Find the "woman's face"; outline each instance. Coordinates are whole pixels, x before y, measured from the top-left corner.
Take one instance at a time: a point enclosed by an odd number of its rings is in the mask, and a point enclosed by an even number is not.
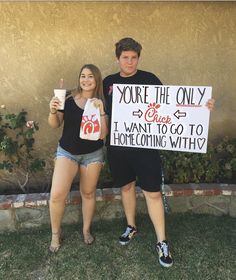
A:
[[[96,87],[96,83],[95,78],[93,74],[90,69],[86,68],[84,68],[81,73],[79,81],[80,82],[80,86],[83,91],[94,91],[94,90]]]

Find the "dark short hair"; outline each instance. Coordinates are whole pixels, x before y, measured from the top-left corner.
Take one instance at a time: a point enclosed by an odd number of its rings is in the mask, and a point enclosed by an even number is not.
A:
[[[139,58],[142,48],[141,44],[140,44],[132,38],[127,37],[122,39],[115,44],[115,53],[117,58],[119,58],[122,52],[125,51],[133,51],[137,53]]]

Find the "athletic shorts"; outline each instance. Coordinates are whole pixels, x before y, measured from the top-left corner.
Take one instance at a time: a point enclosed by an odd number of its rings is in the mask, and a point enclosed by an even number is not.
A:
[[[115,149],[108,147],[107,150],[107,156],[108,162],[113,179],[115,187],[121,187],[127,184],[137,180],[140,187],[144,190],[150,192],[159,192],[162,180],[162,175],[161,162],[160,155],[158,150],[142,149],[123,150]]]
[[[76,162],[77,164],[82,165],[86,167],[89,164],[99,162],[104,163],[104,157],[103,148],[100,148],[100,149],[90,153],[78,155],[74,155],[69,152],[65,150],[59,145],[58,145],[56,153],[56,158],[63,157],[65,157],[71,160]]]

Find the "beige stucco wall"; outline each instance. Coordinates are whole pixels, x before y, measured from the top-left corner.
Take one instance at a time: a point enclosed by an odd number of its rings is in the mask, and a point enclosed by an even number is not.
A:
[[[122,37],[132,36],[143,44],[143,50],[140,68],[156,73],[163,83],[171,85],[179,84],[190,85],[208,85],[213,87],[213,95],[217,102],[216,107],[211,116],[210,131],[210,139],[224,135],[236,136],[235,108],[236,104],[236,2],[103,2],[0,2],[0,105],[4,103],[9,111],[17,111],[24,107],[29,113],[30,118],[39,122],[40,128],[36,138],[40,153],[47,155],[52,155],[60,132],[52,129],[47,125],[48,105],[53,89],[57,85],[59,78],[63,77],[67,88],[71,88],[76,85],[78,72],[83,63],[93,63],[99,66],[104,76],[118,70],[114,55],[114,43]]]

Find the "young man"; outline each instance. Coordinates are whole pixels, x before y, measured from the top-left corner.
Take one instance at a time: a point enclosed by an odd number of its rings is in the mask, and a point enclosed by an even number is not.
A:
[[[121,191],[122,201],[127,221],[127,227],[124,233],[120,236],[119,240],[120,244],[124,245],[128,244],[137,232],[135,220],[136,204],[136,193],[135,189],[136,177],[139,181],[139,185],[142,189],[147,204],[148,212],[155,230],[157,238],[156,249],[159,255],[159,261],[162,266],[167,267],[172,266],[173,262],[166,239],[165,232],[165,221],[162,197],[160,190],[161,180],[161,162],[158,150],[142,148],[137,148],[110,146],[110,140],[108,135],[107,146],[107,156],[115,187],[121,187]],[[106,107],[110,122],[111,121],[112,107],[112,87],[114,83],[123,84],[136,84],[161,85],[161,82],[154,74],[137,69],[142,46],[137,42],[131,38],[122,38],[116,45],[116,58],[120,68],[120,72],[109,76],[104,79],[104,93],[106,101]]]
[[[115,146],[110,146],[110,138],[108,135],[107,144],[107,156],[115,187],[121,187],[121,191],[122,201],[127,221],[127,227],[124,233],[120,236],[119,240],[120,244],[125,245],[130,242],[137,232],[135,220],[136,204],[136,193],[135,189],[136,177],[139,181],[139,185],[142,189],[147,205],[149,215],[154,227],[157,239],[156,248],[159,258],[160,264],[165,267],[170,267],[173,263],[165,233],[165,220],[162,196],[160,191],[161,181],[161,162],[158,150],[142,148],[135,148]],[[149,72],[138,70],[138,64],[142,46],[132,38],[124,38],[115,44],[116,48],[115,53],[120,68],[120,72],[109,76],[104,79],[104,94],[106,102],[106,110],[111,124],[113,84],[133,84],[162,85],[161,81],[153,74]],[[211,111],[214,106],[214,99],[209,99],[207,105]]]

